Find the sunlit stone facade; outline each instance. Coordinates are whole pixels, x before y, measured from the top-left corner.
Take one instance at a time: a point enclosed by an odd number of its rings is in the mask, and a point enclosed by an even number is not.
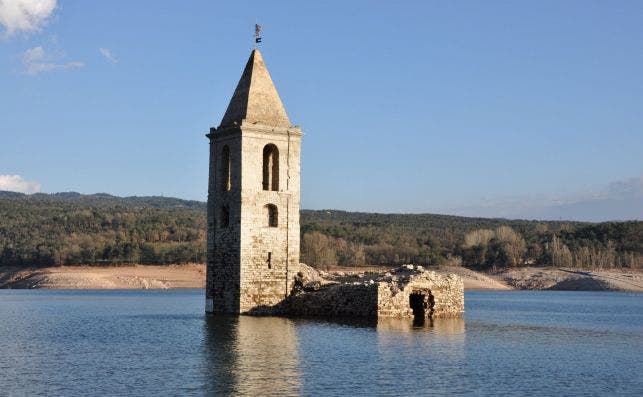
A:
[[[262,311],[280,302],[289,294],[299,262],[300,158],[301,129],[291,126],[287,115],[259,51],[253,50],[219,127],[210,129],[210,166],[209,173],[206,300],[206,312],[233,314]]]

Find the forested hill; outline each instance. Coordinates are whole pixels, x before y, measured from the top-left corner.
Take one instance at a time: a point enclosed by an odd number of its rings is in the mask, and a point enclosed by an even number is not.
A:
[[[149,207],[165,209],[178,208],[188,208],[205,211],[206,207],[206,203],[200,201],[179,199],[170,197],[154,196],[139,197],[135,196],[127,197],[120,197],[102,193],[86,195],[75,192],[65,192],[49,194],[39,193],[28,195],[20,193],[5,191],[0,191],[0,200],[22,200],[33,203],[66,203],[75,204],[79,206],[94,207]]]
[[[205,203],[164,197],[117,197],[105,194],[84,195],[72,192],[66,193],[24,195],[19,193],[0,192],[0,265],[41,266],[68,264],[178,263],[191,262],[201,262],[205,260]]]
[[[332,265],[397,265],[402,263],[435,264],[449,263],[480,267],[517,266],[528,264],[546,264],[597,267],[619,266],[640,267],[643,254],[643,222],[619,222],[595,224],[557,221],[551,222],[478,218],[425,214],[379,214],[324,210],[317,211],[303,210],[301,214],[302,236],[302,261],[320,267]],[[29,266],[45,266],[65,264],[121,264],[128,263],[161,264],[205,261],[206,203],[163,197],[118,197],[105,194],[84,195],[77,193],[34,194],[30,195],[0,191],[0,265]]]

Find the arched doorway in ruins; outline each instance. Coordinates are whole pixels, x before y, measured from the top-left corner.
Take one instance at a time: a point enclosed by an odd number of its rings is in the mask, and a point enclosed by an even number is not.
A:
[[[409,296],[409,305],[412,310],[414,319],[413,322],[415,326],[419,326],[424,325],[425,320],[432,317],[435,303],[434,298],[430,290],[414,290]]]

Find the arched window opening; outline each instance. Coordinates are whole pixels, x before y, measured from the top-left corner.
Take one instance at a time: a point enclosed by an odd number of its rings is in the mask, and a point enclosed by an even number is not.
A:
[[[278,210],[276,206],[272,204],[268,204],[264,206],[264,227],[277,227],[278,225]]]
[[[267,144],[263,150],[263,190],[279,191],[279,152],[277,147],[273,144]]]
[[[231,188],[231,165],[230,152],[229,148],[226,144],[222,149],[221,156],[221,171],[220,175],[221,181],[221,190],[225,191],[229,191]]]
[[[229,208],[226,206],[222,206],[220,210],[220,227],[225,228],[229,227],[230,221],[230,217]]]

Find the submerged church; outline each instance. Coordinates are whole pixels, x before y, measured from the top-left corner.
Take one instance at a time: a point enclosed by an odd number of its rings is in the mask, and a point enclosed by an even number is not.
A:
[[[315,270],[299,263],[300,241],[300,150],[303,133],[299,127],[292,126],[259,50],[255,49],[251,54],[220,124],[209,131],[210,153],[207,216],[207,250],[206,311],[215,314],[269,314],[342,317],[413,317],[417,319],[460,316],[464,309],[463,281],[458,275],[441,275],[418,266],[407,265],[383,274],[374,274],[358,280],[331,280],[321,278]]]
[[[300,186],[300,147],[303,134],[299,127],[292,126],[259,50],[255,49],[251,54],[221,122],[217,128],[212,128],[207,136],[210,141],[210,159],[207,216],[207,251],[206,311],[216,313],[244,313],[256,308],[273,306],[281,301],[289,294],[299,263],[300,240],[299,234]]]

